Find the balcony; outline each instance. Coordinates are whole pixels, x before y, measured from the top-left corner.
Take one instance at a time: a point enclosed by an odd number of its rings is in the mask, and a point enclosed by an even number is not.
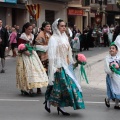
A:
[[[82,0],[72,0],[68,3],[75,4],[82,4]]]
[[[71,0],[50,0],[53,2],[69,2],[73,0]],[[50,1],[48,0],[43,0],[46,1]]]
[[[73,0],[69,2],[68,5],[70,7],[82,7],[82,0]]]
[[[107,6],[107,0],[102,0],[102,4],[101,1],[97,0],[94,1],[96,2],[91,2],[90,5],[91,8],[96,10],[97,9],[100,7],[100,3],[101,5],[104,10]]]
[[[117,0],[108,0],[107,3],[110,4],[116,4]]]
[[[73,1],[71,0],[37,0],[40,1],[50,2],[63,3],[67,3]],[[31,1],[32,0],[18,0],[18,3],[24,4]]]

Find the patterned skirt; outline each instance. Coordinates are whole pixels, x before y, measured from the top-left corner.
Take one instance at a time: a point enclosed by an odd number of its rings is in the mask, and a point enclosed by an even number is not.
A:
[[[84,109],[85,107],[83,99],[83,95],[82,94],[79,90],[74,82],[65,72],[64,68],[61,68],[61,72],[56,72],[55,75],[55,79],[54,84],[53,86],[49,86],[48,85],[47,90],[45,94],[45,99],[50,101],[50,104],[54,106],[65,107],[66,107],[70,106],[74,108],[74,110],[79,109]]]
[[[27,91],[27,90],[35,88],[39,88],[46,87],[48,84],[48,78],[44,68],[41,62],[40,61],[38,56],[36,52],[34,52],[33,55],[29,56],[31,57],[20,55],[17,56],[16,71],[16,80],[17,88],[19,88],[21,90]]]
[[[112,84],[111,85],[111,80],[112,80],[108,74],[106,77],[106,79],[107,91],[107,95],[109,99],[119,99],[120,101],[120,95],[115,94],[113,91]]]

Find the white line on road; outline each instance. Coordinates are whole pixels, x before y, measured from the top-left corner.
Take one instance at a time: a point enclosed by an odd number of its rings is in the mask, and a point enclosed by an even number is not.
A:
[[[0,101],[2,101],[7,102],[5,101],[14,102],[39,102],[41,100],[29,100],[25,99],[27,100],[17,99],[0,99]],[[87,104],[105,104],[105,102],[100,102],[88,101],[83,101]],[[111,104],[114,104],[112,101]]]
[[[105,104],[105,102],[97,102],[89,101],[85,101],[85,103],[90,104]],[[111,104],[114,104],[112,101]]]
[[[21,101],[26,102],[37,102],[41,100],[28,100],[16,99],[0,99],[0,101],[16,101],[23,102]]]

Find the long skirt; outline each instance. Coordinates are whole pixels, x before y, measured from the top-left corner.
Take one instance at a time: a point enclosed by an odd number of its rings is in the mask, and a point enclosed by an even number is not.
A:
[[[19,88],[21,90],[27,91],[27,90],[35,88],[39,88],[46,87],[48,84],[48,78],[45,70],[36,52],[34,51],[31,56],[25,56],[24,54],[22,55],[19,54],[17,58],[16,73],[17,88]]]
[[[38,51],[37,53],[42,63],[44,68],[45,68],[47,74],[48,68],[48,55],[49,54],[45,53]]]
[[[111,80],[112,80],[108,74],[106,77],[106,79],[107,91],[107,95],[109,99],[119,99],[120,101],[120,95],[115,94],[113,91],[112,85],[111,84]]]
[[[85,107],[84,103],[83,98],[82,92],[80,92],[73,80],[66,74],[64,68],[61,68],[61,72],[56,72],[55,75],[55,79],[54,84],[53,86],[49,86],[48,85],[47,90],[45,94],[45,99],[48,100],[49,100],[50,104],[54,106],[65,107],[66,107],[70,106],[74,108],[74,110],[79,109],[84,109]]]

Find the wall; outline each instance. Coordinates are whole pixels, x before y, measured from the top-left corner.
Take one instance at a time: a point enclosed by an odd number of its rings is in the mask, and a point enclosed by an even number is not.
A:
[[[16,23],[15,24],[20,26],[21,27],[24,25],[22,24],[26,24],[24,23],[29,22],[29,16],[27,11],[23,9],[16,9],[16,15],[15,13],[16,19]]]
[[[12,8],[6,8],[6,24],[12,26]]]
[[[40,3],[41,7],[40,17],[38,21],[37,20],[37,24],[40,28],[41,24],[45,21],[45,10],[51,10],[55,11],[55,19],[60,18],[66,21],[67,21],[67,15],[66,8],[64,4],[55,3],[49,2],[45,2],[37,0],[34,0],[34,3]],[[29,3],[33,3],[31,2],[33,1],[29,2]]]
[[[0,20],[1,18],[3,22],[3,26],[7,25],[6,24],[6,9],[4,7],[0,7]]]

